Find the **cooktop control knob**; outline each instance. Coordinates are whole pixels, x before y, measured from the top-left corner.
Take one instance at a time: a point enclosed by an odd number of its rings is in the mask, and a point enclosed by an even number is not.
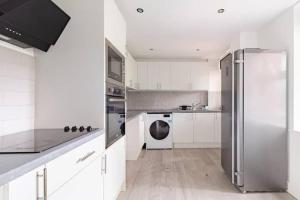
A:
[[[82,132],[85,130],[84,126],[80,126],[79,131]]]
[[[92,127],[90,126],[87,127],[87,132],[91,132],[92,131]]]
[[[65,126],[64,128],[64,132],[69,132],[70,131],[70,127],[69,126]]]
[[[73,126],[71,130],[73,131],[71,132],[76,132],[77,131],[77,127],[75,126]]]

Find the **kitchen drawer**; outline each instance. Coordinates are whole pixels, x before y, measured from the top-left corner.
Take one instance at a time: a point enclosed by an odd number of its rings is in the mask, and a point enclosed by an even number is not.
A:
[[[47,172],[47,183],[48,195],[50,195],[54,192],[81,170],[89,165],[93,161],[104,153],[105,147],[105,135],[102,135],[97,138],[84,144],[69,152],[46,164]],[[99,166],[99,173],[101,173],[101,166]]]

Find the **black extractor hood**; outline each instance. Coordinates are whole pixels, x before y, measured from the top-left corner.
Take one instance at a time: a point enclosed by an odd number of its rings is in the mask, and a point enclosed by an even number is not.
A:
[[[21,47],[24,48],[34,47],[46,52],[47,52],[51,45],[54,45],[60,36],[70,19],[68,15],[54,3],[50,0],[0,0],[0,40],[2,40]]]

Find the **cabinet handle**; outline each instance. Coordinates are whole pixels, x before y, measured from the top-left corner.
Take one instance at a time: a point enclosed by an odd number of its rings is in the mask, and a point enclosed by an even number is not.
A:
[[[39,172],[37,172],[36,177],[36,190],[37,198],[35,199],[40,200],[47,200],[48,196],[47,187],[47,168],[44,168],[43,173],[44,174],[39,174]],[[40,180],[42,177],[43,179],[43,197],[40,197],[39,188],[40,190],[40,184],[39,186]]]
[[[44,180],[43,178],[44,182],[44,200],[47,200],[48,198],[47,183],[47,168],[44,168]]]
[[[107,155],[104,155],[102,158],[102,165],[101,174],[106,174],[107,170]]]
[[[76,163],[78,163],[83,162],[91,156],[97,152],[93,151],[91,152],[90,152],[83,157],[78,159]]]
[[[37,172],[36,177],[36,194],[37,198],[35,199],[39,200],[43,200],[43,197],[40,197],[39,190],[39,186],[40,178],[43,178],[43,175],[39,174],[39,172]]]

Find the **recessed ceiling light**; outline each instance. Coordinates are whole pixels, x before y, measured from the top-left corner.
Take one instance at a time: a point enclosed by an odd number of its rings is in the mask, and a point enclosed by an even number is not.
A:
[[[143,13],[145,11],[141,8],[137,8],[137,12],[139,13]]]
[[[154,49],[152,48],[148,49],[151,51],[154,51]]]
[[[217,12],[220,14],[224,13],[225,11],[225,9],[221,8],[223,9],[219,9]]]
[[[200,51],[200,49],[196,49],[196,51]]]

